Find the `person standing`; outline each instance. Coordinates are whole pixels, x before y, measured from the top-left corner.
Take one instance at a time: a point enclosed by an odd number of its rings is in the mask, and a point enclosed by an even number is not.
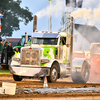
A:
[[[4,55],[5,57],[4,48],[4,41],[2,41],[2,45],[3,47],[1,57],[1,63],[3,63]]]
[[[7,50],[8,42],[6,42],[4,46],[4,50],[5,56],[5,62],[7,65]]]
[[[3,46],[2,43],[2,39],[0,42],[0,53],[2,53]]]
[[[8,60],[10,57],[10,60],[13,54],[13,47],[11,46],[11,42],[9,42],[9,45],[7,47],[7,63],[8,65]]]
[[[17,57],[17,55],[19,52],[17,47],[16,50],[14,52],[15,56],[14,54],[14,57]]]
[[[2,57],[3,45],[2,44],[2,40],[0,38],[0,54]]]

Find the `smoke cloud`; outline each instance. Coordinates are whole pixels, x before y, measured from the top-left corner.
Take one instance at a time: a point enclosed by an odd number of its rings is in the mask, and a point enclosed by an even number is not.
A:
[[[96,22],[100,21],[100,7],[98,8],[93,10],[94,15],[93,16],[94,21]]]
[[[83,17],[85,19],[89,19],[91,15],[91,9],[82,8],[84,9],[79,9],[73,12],[72,13],[71,15],[75,18],[79,17]]]
[[[71,17],[72,16],[76,19],[75,22],[77,19],[77,22],[81,23],[81,22],[89,25],[93,25],[94,26],[99,25],[99,29],[100,27],[100,0],[82,0],[84,1],[83,4],[83,8],[79,9],[76,10],[71,13]],[[93,36],[92,34],[93,30],[90,29],[93,27],[86,29],[88,28],[80,28],[80,26],[77,30],[77,31],[74,31],[74,35],[76,33],[78,39],[77,40],[76,45],[74,41],[74,47],[77,51],[77,49],[80,51],[80,50],[83,51],[90,51],[91,43],[87,42],[86,43],[86,39],[85,41],[87,35],[84,37],[82,37],[76,32],[80,30],[82,32],[84,32],[84,34],[87,34],[87,31],[86,33],[87,29],[90,33],[90,37],[87,38],[90,40],[94,40],[94,36],[95,36],[95,40],[99,38],[99,37],[100,36],[95,34],[96,33],[98,32],[95,30],[94,29],[94,34]],[[90,70],[90,74],[89,81],[87,82],[92,83],[100,83],[100,62],[97,62],[98,59],[99,59],[99,55],[95,55],[95,56],[93,56],[91,61],[92,61],[92,62]],[[100,49],[96,47],[96,49],[94,50],[96,50]],[[92,59],[96,56],[97,58],[94,58],[94,60]],[[94,43],[97,41],[93,42],[95,41],[92,42]],[[78,47],[79,47],[80,47],[79,50]],[[99,31],[98,33],[99,34]]]
[[[75,19],[79,17],[84,19],[86,22],[88,19],[88,23],[86,24],[90,24],[93,25],[99,22],[100,20],[100,8],[96,8],[92,10],[93,9],[89,9],[83,8],[84,9],[79,9],[73,12],[72,11],[71,17],[72,15]]]
[[[46,7],[47,8],[40,10],[42,11],[37,12],[36,14],[38,18],[41,18],[45,16],[49,16],[50,15],[50,11],[52,15],[56,17],[62,14],[60,13],[63,11],[65,2],[62,0],[56,0],[54,1],[55,2],[51,1],[51,8],[50,5]]]
[[[98,23],[100,20],[100,1],[98,2],[97,0],[96,4],[94,1],[95,0],[88,0],[84,3],[83,7],[85,8],[77,9],[77,10],[72,12],[71,15],[72,16],[76,19],[76,18],[80,18],[84,20],[86,22],[88,23],[86,24],[91,25],[98,24]],[[96,5],[94,5],[95,3]],[[91,1],[91,2],[90,3],[90,1]],[[87,8],[87,6],[88,6],[88,7]],[[88,21],[89,22],[87,22],[87,21]]]

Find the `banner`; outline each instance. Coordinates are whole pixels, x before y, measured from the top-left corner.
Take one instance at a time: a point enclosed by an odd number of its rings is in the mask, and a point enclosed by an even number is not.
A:
[[[1,17],[0,19],[0,33],[1,31]]]
[[[0,14],[0,18],[3,18],[3,14],[1,12]]]

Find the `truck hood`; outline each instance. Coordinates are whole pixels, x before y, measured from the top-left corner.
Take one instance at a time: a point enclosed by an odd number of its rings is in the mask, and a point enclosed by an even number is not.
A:
[[[55,55],[57,54],[57,48],[56,50],[57,46],[56,48],[57,45],[44,45],[34,44],[36,45],[32,45],[31,48],[37,48],[41,50],[42,50],[42,52],[41,57],[45,59],[55,59]],[[26,46],[28,47],[21,47],[24,48],[30,48],[30,46]]]
[[[38,49],[42,50],[42,52],[41,57],[47,59],[55,59],[55,56],[57,52],[57,51],[56,47],[57,49],[56,45],[44,45],[34,44],[36,45],[32,45],[31,48],[40,48]],[[25,48],[30,48],[30,46],[26,47],[22,47]]]
[[[42,46],[42,56],[43,58],[54,59],[56,54],[56,47],[51,45],[46,45]]]

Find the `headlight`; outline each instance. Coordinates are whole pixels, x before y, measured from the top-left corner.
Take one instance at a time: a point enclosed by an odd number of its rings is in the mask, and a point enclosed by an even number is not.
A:
[[[13,59],[11,60],[20,61],[20,58],[13,57]]]
[[[49,61],[49,59],[41,59],[41,63],[48,63]]]

